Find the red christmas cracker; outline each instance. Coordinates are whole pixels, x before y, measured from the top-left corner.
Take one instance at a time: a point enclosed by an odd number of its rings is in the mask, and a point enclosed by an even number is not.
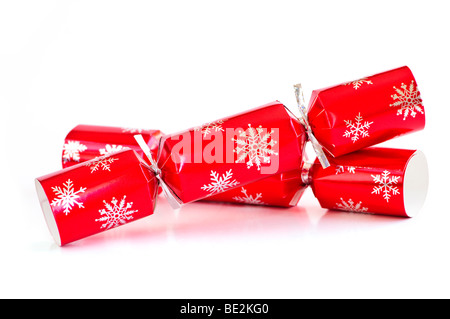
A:
[[[263,106],[175,134],[163,136],[160,141],[158,161],[154,160],[151,150],[141,134],[134,136],[148,160],[143,160],[132,148],[110,153],[36,179],[36,187],[43,211],[50,229],[57,243],[62,245],[152,214],[156,200],[158,185],[162,189],[173,207],[210,196],[235,187],[240,187],[272,175],[286,173],[301,166],[303,150],[306,140],[306,134],[298,119],[279,102],[274,102]],[[137,209],[132,215],[126,212]],[[114,217],[114,222],[107,221]]]
[[[411,176],[415,176],[425,161],[418,151],[363,149],[394,137],[422,129],[425,122],[424,110],[417,85],[409,69],[404,67],[329,88],[314,91],[307,112],[300,85],[295,86],[300,118],[278,101],[269,103],[260,107],[170,135],[162,135],[159,131],[135,132],[108,127],[79,126],[68,134],[63,151],[63,170],[36,179],[36,187],[43,211],[51,232],[58,244],[62,245],[152,214],[154,210],[158,188],[162,189],[173,207],[199,200],[208,200],[283,206],[295,206],[309,183],[323,208],[373,212],[401,216],[412,216],[420,201],[421,197],[407,195],[416,192],[423,194],[422,190],[412,190]],[[304,148],[308,139],[314,146],[318,159],[306,175],[303,158]]]
[[[164,135],[161,139],[158,163],[162,178],[182,202],[186,203],[205,198],[233,188],[244,186],[272,175],[286,173],[301,167],[303,151],[306,140],[305,130],[296,117],[282,104],[278,102],[273,102],[249,111],[225,118],[185,131],[170,135]]]
[[[401,149],[371,147],[346,155],[331,160],[329,168],[323,169],[318,161],[313,164],[309,172],[309,181],[314,194],[323,208],[357,212],[363,212],[406,217],[415,216],[421,208],[426,198],[428,183],[428,170],[426,158],[421,151]]]
[[[146,168],[147,164],[136,152],[130,149],[125,149],[112,154],[87,161],[36,179],[36,187],[42,210],[52,236],[59,245],[64,245],[73,241],[116,227],[152,214],[156,200],[158,184],[152,172]],[[109,169],[102,169],[106,165]]]

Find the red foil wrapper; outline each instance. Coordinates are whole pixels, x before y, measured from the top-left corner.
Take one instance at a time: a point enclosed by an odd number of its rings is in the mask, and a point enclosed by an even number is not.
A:
[[[207,198],[208,201],[234,203],[237,204],[247,204],[286,207],[296,206],[301,198],[301,197],[308,186],[302,181],[301,173],[303,172],[299,169],[268,177],[256,182],[251,183],[244,186],[235,188]]]
[[[314,90],[311,97],[307,117],[313,134],[325,151],[333,157],[337,157],[380,143],[398,136],[423,129],[425,125],[425,112],[417,85],[413,75],[409,68],[406,66],[342,84],[318,90]]]
[[[293,147],[294,151],[289,157],[298,163],[301,161],[296,156],[302,153],[303,146],[297,147],[300,140],[296,135],[303,136],[303,128],[298,125],[298,121],[278,101],[260,108],[234,116],[212,122],[199,127],[163,138],[159,163],[162,167],[163,178],[184,203],[202,198],[206,193],[198,191],[198,187],[209,192],[207,200],[212,201],[240,202],[245,197],[249,203],[253,197],[258,197],[257,204],[269,188],[283,190],[262,202],[268,205],[281,206],[293,206],[297,193],[301,193],[305,185],[299,182],[295,190],[289,188],[297,182],[288,176],[294,176],[296,171],[300,171],[300,166],[295,167],[290,174],[277,176],[272,172],[256,185],[246,185],[249,179],[240,180],[236,179],[237,167],[241,168],[241,175],[252,175],[251,171],[246,172],[244,162],[259,169],[266,166],[266,159],[270,163],[278,159],[276,148],[280,145],[268,130],[268,125],[262,123],[271,123],[272,127],[287,127],[290,135],[283,139],[298,144]],[[313,91],[308,114],[308,121],[314,135],[329,154],[334,156],[348,153],[424,127],[425,119],[423,105],[413,76],[409,68],[403,67],[325,89]],[[158,130],[143,130],[81,125],[73,129],[67,136],[63,152],[63,167],[70,165],[119,149],[124,146],[134,149],[143,157],[142,151],[132,136],[137,133],[142,134],[152,153],[153,158],[157,159],[158,143],[162,133]],[[201,181],[197,169],[204,169],[204,164],[208,164],[209,181],[203,176],[204,184],[191,187],[193,181]],[[233,138],[225,136],[228,128],[245,132],[245,137],[239,137],[236,133]],[[276,104],[282,115],[279,122],[273,121],[277,116],[276,112],[264,115],[263,109],[277,109]],[[358,114],[354,121],[346,119],[357,110]],[[211,153],[217,152],[205,161],[205,153]],[[259,124],[259,114],[263,114],[264,120]],[[248,179],[260,178],[258,172]],[[230,151],[231,143],[235,145],[234,154]],[[241,165],[234,165],[238,157]],[[247,119],[257,113],[256,118]],[[285,172],[284,165],[279,172]],[[282,117],[288,120],[284,123]]]
[[[306,140],[306,132],[298,119],[282,104],[278,102],[273,102],[258,108],[196,127],[176,134],[166,135],[161,138],[158,166],[161,171],[161,177],[183,203],[187,203],[198,200],[235,188],[243,189],[246,185],[270,176],[289,172],[301,168],[304,148]]]
[[[161,131],[157,130],[149,130],[130,128],[126,128],[105,126],[83,125],[78,125],[69,132],[65,139],[62,154],[62,166],[64,168],[102,156],[108,155],[126,148],[134,149],[142,158],[144,156],[141,149],[134,139],[134,134],[141,134],[155,157],[157,156],[159,140],[162,135]]]
[[[310,169],[310,180],[313,193],[323,208],[359,212],[375,213],[387,215],[409,217],[416,215],[421,208],[426,197],[428,184],[428,171],[426,158],[422,152],[414,150],[410,150],[372,147],[330,160],[330,167],[324,169],[317,160]]]
[[[148,169],[146,164],[135,151],[127,149],[119,151],[109,156],[104,156],[40,177],[35,180],[38,197],[49,229],[56,242],[61,246],[71,242],[124,224],[152,214],[154,209],[158,184],[153,173]],[[100,169],[106,167],[109,169]]]
[[[304,191],[308,187],[301,181],[301,169],[299,169],[263,178],[262,180],[229,190],[207,198],[208,201],[225,202],[247,204],[254,204],[285,207],[296,206]],[[157,159],[158,146],[159,140],[162,135],[161,130],[146,130],[128,129],[125,133],[123,128],[88,125],[77,125],[67,136],[65,145],[70,142],[74,145],[88,145],[86,152],[80,152],[79,161],[80,163],[97,157],[101,149],[105,149],[105,145],[119,145],[133,149],[142,156],[142,151],[133,136],[137,133],[146,133],[143,136],[150,148],[153,156]],[[63,167],[69,167],[78,163],[73,159],[74,153],[72,153],[70,161],[66,161],[64,157],[65,152],[63,149],[63,157],[62,159]],[[204,129],[203,133],[205,137],[209,134],[207,126],[202,126],[194,129],[198,132]],[[95,169],[107,169],[110,167],[92,167]],[[215,127],[210,125],[210,130],[215,131]],[[220,127],[217,126],[218,131],[221,132]]]

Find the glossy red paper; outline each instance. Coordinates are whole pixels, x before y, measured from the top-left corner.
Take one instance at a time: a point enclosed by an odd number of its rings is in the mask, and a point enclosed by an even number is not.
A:
[[[257,108],[170,135],[163,135],[157,130],[142,130],[82,125],[77,126],[67,135],[62,155],[64,169],[36,179],[36,186],[43,211],[55,240],[62,245],[152,214],[154,209],[158,188],[162,185],[171,203],[177,198],[181,203],[203,200],[288,207],[297,205],[308,184],[305,180],[303,156],[307,135],[301,121],[279,102],[273,102]],[[404,216],[410,216],[406,208],[404,178],[410,159],[415,155],[414,151],[376,148],[359,149],[423,128],[425,123],[424,108],[414,79],[407,66],[337,86],[313,92],[308,117],[313,134],[328,153],[331,166],[325,169],[317,161],[309,171],[312,190],[323,208]],[[135,138],[136,133],[143,137],[142,147],[149,145],[151,155],[156,161],[156,165],[149,164]]]
[[[331,167],[323,169],[317,160],[310,170],[311,187],[315,196],[323,208],[359,212],[364,212],[406,217],[408,214],[405,209],[405,172],[410,160],[417,151],[411,150],[372,147],[330,160]],[[424,171],[415,173],[428,174]]]
[[[305,130],[296,117],[282,104],[278,102],[273,102],[258,108],[196,127],[185,131],[170,135],[166,135],[161,138],[158,166],[161,170],[161,177],[183,203],[187,203],[205,198],[233,188],[241,189],[248,184],[270,176],[297,170],[301,167],[304,147],[306,140]]]
[[[302,171],[299,169],[280,174],[274,175],[246,185],[244,186],[235,188],[207,198],[206,201],[222,202],[238,204],[247,204],[273,206],[286,207],[296,206],[307,187],[309,187],[302,182],[301,175]]]
[[[128,149],[72,166],[68,168],[40,177],[36,179],[36,186],[41,205],[51,232],[56,241],[61,245],[116,227],[152,214],[157,194],[157,182],[153,174],[145,166],[143,161],[135,151]]]
[[[314,135],[321,145],[331,157],[338,157],[369,146],[375,145],[398,136],[423,129],[425,124],[425,115],[421,97],[413,74],[407,66],[323,89],[313,91],[308,110],[308,120]]]
[[[255,163],[255,158],[250,159],[251,154],[245,159],[236,164],[236,159],[241,155],[236,152],[237,147],[261,147],[256,144],[238,145],[244,141],[234,134],[234,155],[229,150],[231,139],[226,133],[226,129],[241,130],[247,132],[247,142],[252,131],[261,144],[277,141],[272,135],[265,140],[260,138],[269,132],[270,128],[260,124],[274,121],[278,115],[276,111],[267,116],[267,111],[260,123],[258,117],[267,106],[281,112],[281,120],[271,127],[287,127],[297,133],[288,137],[297,144],[303,139],[303,129],[296,118],[280,103],[274,102],[260,108],[239,114],[239,120],[235,121],[233,116],[203,125],[190,130],[164,137],[159,161],[165,181],[185,203],[207,196],[209,201],[241,202],[245,197],[249,203],[253,197],[258,196],[256,203],[260,203],[260,197],[270,189],[280,189],[287,190],[262,203],[278,206],[291,206],[297,193],[302,193],[303,184],[299,183],[296,189],[286,189],[285,185],[293,185],[294,180],[270,171],[269,177],[245,169],[247,161],[255,167],[268,166],[264,163],[264,155],[272,162],[278,159],[275,149],[281,144],[270,145],[266,150],[274,150],[273,154],[263,154],[259,157],[260,163]],[[329,153],[340,155],[410,132],[422,129],[425,122],[424,110],[414,78],[409,68],[403,67],[325,89],[313,91],[308,116],[311,126],[316,137]],[[63,154],[63,165],[68,166],[119,149],[124,146],[134,149],[142,156],[142,152],[132,136],[137,133],[141,133],[151,149],[153,157],[157,158],[159,140],[162,135],[159,130],[142,130],[80,125],[68,134]],[[300,163],[303,145],[291,154],[290,159]],[[211,156],[210,161],[205,161],[204,153],[223,148],[219,156]],[[183,155],[174,154],[173,149],[181,146]],[[348,119],[355,110],[359,110],[354,120]],[[249,185],[247,180],[259,180],[256,185]],[[199,175],[199,171],[209,172],[207,177]],[[244,177],[243,181],[236,178],[240,168],[239,175]],[[260,126],[264,129],[260,135],[257,130]],[[292,172],[301,170],[298,165]],[[289,119],[285,124],[282,117]],[[244,119],[248,115],[251,121]],[[283,166],[280,171],[286,172]],[[235,157],[229,161],[230,155]],[[252,196],[250,188],[255,192]],[[197,180],[199,185],[194,186]]]
[[[259,181],[225,191],[219,194],[208,197],[207,201],[229,202],[233,203],[252,204],[286,207],[296,206],[306,186],[301,182],[301,168],[289,172],[266,177]],[[142,151],[132,136],[137,133],[148,133],[142,136],[147,140],[153,154],[154,158],[157,158],[159,140],[162,135],[159,130],[135,130],[129,129],[124,132],[121,128],[87,125],[77,125],[68,135],[65,142],[69,141],[89,146],[86,152],[80,152],[79,163],[96,157],[100,154],[100,150],[105,148],[105,144],[131,148],[142,154]],[[78,163],[73,158],[73,152],[69,161],[65,161],[64,156],[65,152],[63,150],[63,165],[68,167]],[[210,129],[214,132],[217,127],[219,133],[223,128],[217,126]],[[208,134],[203,133],[205,138]],[[201,131],[202,126],[197,131]],[[109,151],[113,151],[112,146]]]
[[[134,134],[141,134],[155,157],[157,155],[159,140],[162,134],[160,130],[146,130],[142,129],[87,125],[78,125],[69,132],[66,137],[64,142],[62,154],[62,164],[63,168],[78,164],[101,156],[108,155],[126,148],[134,149],[141,157],[145,158],[141,149],[134,139]]]

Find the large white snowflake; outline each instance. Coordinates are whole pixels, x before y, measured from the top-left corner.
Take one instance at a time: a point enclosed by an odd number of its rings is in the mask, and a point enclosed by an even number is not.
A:
[[[351,138],[354,144],[358,139],[370,136],[368,131],[370,127],[370,125],[374,123],[373,122],[365,121],[363,123],[363,117],[362,117],[359,112],[358,114],[355,118],[355,123],[351,120],[343,120],[346,124],[347,129],[344,133],[343,136],[349,138]]]
[[[361,85],[365,83],[369,85],[374,83],[372,81],[367,79],[368,78],[362,78],[357,80],[348,82],[343,85],[352,85],[355,90],[357,90]]]
[[[130,210],[133,204],[132,202],[126,203],[126,196],[123,196],[120,202],[114,197],[112,198],[111,203],[108,203],[104,200],[103,202],[106,208],[99,210],[99,214],[103,216],[98,219],[94,221],[103,222],[100,228],[104,228],[108,229],[113,228],[126,223],[133,218],[133,214],[139,210]]]
[[[82,144],[78,141],[68,141],[64,144],[63,149],[63,160],[64,162],[71,161],[71,160],[79,162],[80,160],[80,153],[86,150],[87,146],[83,144]]]
[[[60,206],[64,208],[63,212],[67,215],[72,209],[75,204],[80,208],[84,208],[83,203],[77,200],[81,197],[77,194],[84,193],[86,189],[85,187],[80,187],[78,191],[74,191],[73,187],[73,183],[69,178],[64,184],[63,182],[63,187],[58,186],[52,187],[52,189],[56,196],[52,201],[50,205],[55,207]]]
[[[106,143],[105,148],[99,149],[99,153],[102,155],[106,155],[105,156],[113,154],[120,151],[125,148],[121,145],[113,145],[107,144]]]
[[[403,83],[401,85],[401,89],[396,88],[395,86],[393,87],[397,94],[390,95],[395,102],[389,105],[392,107],[398,107],[397,115],[404,115],[403,120],[405,120],[409,115],[414,118],[418,112],[424,114],[422,101],[420,93],[415,85],[413,80],[409,86]]]
[[[211,182],[211,183],[207,185],[206,184],[201,187],[201,189],[206,191],[210,193],[208,196],[225,191],[225,190],[233,187],[239,184],[239,182],[234,179],[232,179],[233,176],[232,169],[230,169],[220,176],[217,172],[211,170],[210,178]]]
[[[260,200],[262,197],[262,193],[256,193],[255,197],[252,196],[254,195],[249,195],[248,196],[247,191],[243,186],[240,192],[244,194],[244,197],[238,196],[232,197],[235,201],[243,203],[250,204],[265,205],[265,203]]]
[[[390,176],[391,172],[384,170],[382,174],[375,175],[371,175],[376,185],[373,188],[372,194],[383,194],[383,197],[388,203],[391,196],[400,194],[398,187],[393,185],[398,183],[400,176]]]
[[[100,168],[105,171],[110,171],[110,164],[119,159],[105,156],[100,156],[102,157],[97,157],[91,160],[86,162],[84,165],[90,167],[92,173],[96,171]]]
[[[278,153],[273,150],[273,148],[277,142],[272,136],[274,132],[273,130],[269,132],[261,127],[254,128],[248,123],[249,128],[244,131],[240,131],[238,138],[231,139],[237,143],[236,147],[234,151],[238,156],[236,163],[243,162],[246,160],[247,168],[252,167],[254,163],[259,171],[261,167],[261,163],[270,163],[271,155],[278,155]]]
[[[340,203],[336,203],[336,205],[335,209],[336,209],[353,212],[367,212],[368,210],[368,208],[362,206],[362,202],[361,201],[358,203],[356,205],[352,199],[350,199],[347,201],[343,200],[343,198],[340,198],[341,202]]]
[[[213,131],[216,132],[223,132],[224,130],[222,126],[225,120],[217,120],[217,121],[204,124],[200,126],[195,128],[194,131],[201,131],[201,132],[204,138],[205,137]]]

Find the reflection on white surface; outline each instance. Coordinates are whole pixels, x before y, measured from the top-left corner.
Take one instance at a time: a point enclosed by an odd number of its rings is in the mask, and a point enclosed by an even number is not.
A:
[[[277,232],[296,231],[302,232],[311,223],[305,209],[301,207],[281,208],[247,205],[202,202],[186,204],[178,211],[172,210],[164,197],[158,198],[157,207],[154,214],[141,220],[130,223],[107,232],[101,233],[68,245],[82,245],[95,244],[99,241],[110,241],[116,238],[141,241],[146,240],[180,240],[200,238],[204,239],[210,237],[209,239],[238,236],[252,236],[276,234]]]
[[[113,245],[119,241],[130,241],[139,243],[157,241],[223,241],[227,239],[234,241],[238,238],[242,240],[266,240],[271,237],[275,240],[289,236],[295,239],[312,233],[316,234],[331,235],[335,233],[360,231],[366,229],[370,230],[378,227],[397,223],[406,222],[406,218],[378,215],[328,210],[323,209],[313,202],[310,194],[306,191],[305,196],[296,207],[287,208],[221,203],[199,202],[183,205],[181,209],[174,211],[163,196],[159,197],[155,213],[147,217],[67,245],[63,249],[70,246],[75,247],[80,246]]]

